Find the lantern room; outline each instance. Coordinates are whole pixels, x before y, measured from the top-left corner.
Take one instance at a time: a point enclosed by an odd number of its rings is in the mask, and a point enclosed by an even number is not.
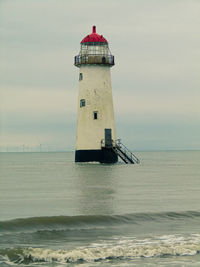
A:
[[[111,53],[109,49],[108,43],[106,39],[103,36],[96,33],[96,26],[93,26],[93,30],[91,34],[86,36],[81,42],[80,44],[81,46],[79,55],[75,56],[75,60],[74,65],[78,67],[82,65],[93,64],[103,65],[112,66],[114,65],[114,57]]]

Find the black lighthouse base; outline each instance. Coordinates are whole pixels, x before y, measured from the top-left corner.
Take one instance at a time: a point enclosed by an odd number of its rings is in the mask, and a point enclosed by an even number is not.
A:
[[[118,157],[116,153],[110,148],[103,148],[100,150],[76,150],[75,155],[75,162],[92,162],[109,163],[115,163],[118,161]]]

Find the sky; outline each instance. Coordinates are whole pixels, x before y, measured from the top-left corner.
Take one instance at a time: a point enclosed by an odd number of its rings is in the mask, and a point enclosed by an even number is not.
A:
[[[97,33],[102,34],[108,40],[111,52],[115,57],[115,65],[111,70],[115,117],[117,137],[121,139],[123,143],[133,150],[187,150],[200,149],[200,15],[200,0],[103,0],[99,1],[93,0],[0,0],[0,151],[71,150],[75,149],[76,124],[77,120],[78,82],[78,69],[74,65],[74,56],[79,53],[80,41],[87,35],[91,33],[93,24],[97,26]]]

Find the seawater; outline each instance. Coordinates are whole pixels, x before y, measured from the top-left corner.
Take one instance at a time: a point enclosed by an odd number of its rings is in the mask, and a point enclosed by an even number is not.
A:
[[[102,164],[74,163],[74,153],[70,152],[62,153],[0,153],[0,267],[17,266],[81,266],[85,267],[94,266],[200,266],[200,151],[164,151],[162,152],[138,152],[137,156],[141,159],[141,164],[135,165],[128,165],[121,163],[110,165]]]

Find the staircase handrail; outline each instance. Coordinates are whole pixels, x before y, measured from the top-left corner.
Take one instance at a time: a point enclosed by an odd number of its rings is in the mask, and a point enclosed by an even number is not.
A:
[[[112,140],[111,144],[112,145],[108,147],[116,147],[120,149],[124,154],[128,154],[128,157],[134,162],[138,164],[140,163],[140,160],[135,156],[133,152],[131,152],[122,142],[121,144],[121,139],[116,139],[118,140]],[[101,147],[107,147],[105,141],[105,139],[102,139],[101,142]]]
[[[122,142],[121,144],[121,139],[118,139],[114,141],[113,139],[113,146],[118,146],[124,153],[129,155],[130,158],[138,164],[140,163],[140,160],[135,156],[133,152],[131,152]]]

